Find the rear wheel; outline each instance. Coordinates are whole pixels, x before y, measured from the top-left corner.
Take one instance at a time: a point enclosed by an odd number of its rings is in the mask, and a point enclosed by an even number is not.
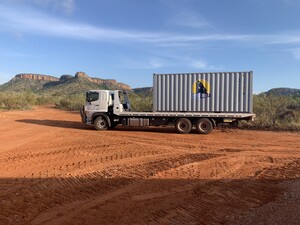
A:
[[[190,132],[192,128],[192,124],[190,120],[186,118],[181,118],[177,120],[175,126],[176,130],[180,133],[185,134]]]
[[[196,130],[201,134],[207,134],[211,133],[211,132],[213,129],[213,125],[211,121],[207,118],[202,118],[198,120],[196,124]]]
[[[109,126],[107,119],[103,116],[99,116],[99,118],[98,116],[94,122],[94,126],[96,130],[107,130]]]

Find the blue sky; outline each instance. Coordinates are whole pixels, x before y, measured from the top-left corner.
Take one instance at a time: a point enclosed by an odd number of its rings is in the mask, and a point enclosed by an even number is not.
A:
[[[24,0],[0,0],[0,84],[8,81],[16,74],[25,72],[54,75],[58,77],[64,74],[74,74],[78,71],[85,71],[89,76],[107,79],[115,79],[135,87],[152,86],[152,73],[208,72],[223,71],[254,71],[254,92],[258,93],[274,87],[285,87],[300,88],[300,0],[150,0]]]

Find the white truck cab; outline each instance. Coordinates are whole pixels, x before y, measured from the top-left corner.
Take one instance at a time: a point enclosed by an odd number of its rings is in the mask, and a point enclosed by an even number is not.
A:
[[[130,111],[130,105],[128,96],[126,91],[122,91],[116,90],[112,91],[106,90],[92,90],[87,92],[86,93],[85,111],[107,112],[111,111],[112,109],[114,113],[120,113],[124,111]]]
[[[132,111],[131,110],[129,99],[126,91],[116,90],[91,90],[86,92],[86,99],[84,107],[81,110],[82,121],[87,125],[96,125],[95,120],[100,116],[101,124],[102,126],[97,129],[103,129],[103,127],[112,127],[116,125],[120,122],[119,119],[112,119],[116,116],[124,112]]]

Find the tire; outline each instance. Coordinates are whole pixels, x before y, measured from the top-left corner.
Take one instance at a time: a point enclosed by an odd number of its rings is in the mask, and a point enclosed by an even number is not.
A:
[[[175,127],[177,131],[178,132],[182,134],[186,134],[190,132],[192,128],[192,124],[190,120],[186,118],[181,118],[176,121]]]
[[[103,116],[100,116],[96,118],[94,122],[94,126],[96,130],[107,130],[109,126],[107,119]]]
[[[211,121],[207,118],[202,118],[198,120],[196,124],[196,129],[198,133],[203,134],[207,134],[211,133],[213,129],[213,125]]]

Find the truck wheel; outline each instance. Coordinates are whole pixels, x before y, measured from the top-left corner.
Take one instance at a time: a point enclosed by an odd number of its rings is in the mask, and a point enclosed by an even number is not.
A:
[[[202,118],[198,120],[196,124],[196,130],[201,134],[207,134],[211,133],[211,132],[213,129],[213,125],[211,121],[207,118]]]
[[[186,118],[181,118],[177,120],[175,126],[176,129],[179,133],[186,134],[190,132],[192,128],[192,124],[190,120]]]
[[[107,130],[109,125],[108,126],[108,122],[107,120],[104,116],[100,116],[96,118],[94,122],[94,126],[96,130]]]

